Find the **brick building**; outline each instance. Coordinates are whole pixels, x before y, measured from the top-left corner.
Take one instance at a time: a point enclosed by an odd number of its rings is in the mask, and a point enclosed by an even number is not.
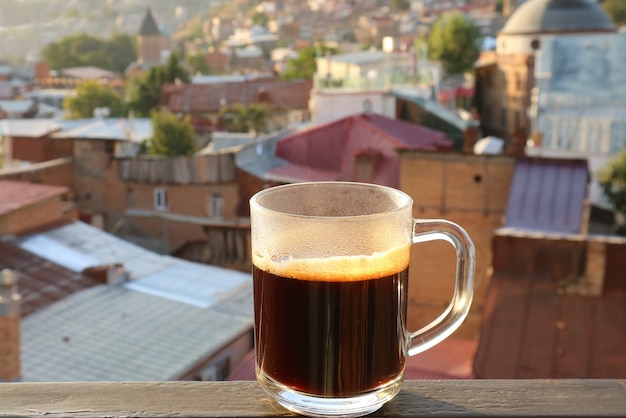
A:
[[[513,158],[505,156],[476,156],[454,153],[434,153],[414,151],[402,151],[400,155],[400,188],[414,199],[414,218],[442,218],[455,222],[464,228],[472,238],[476,249],[476,281],[474,302],[467,318],[455,335],[473,340],[478,337],[483,305],[492,262],[491,243],[493,231],[503,225],[515,162]],[[425,244],[414,245],[411,256],[408,321],[409,328],[413,330],[425,325],[441,314],[452,298],[455,264],[455,253],[450,244],[443,242],[430,242]]]

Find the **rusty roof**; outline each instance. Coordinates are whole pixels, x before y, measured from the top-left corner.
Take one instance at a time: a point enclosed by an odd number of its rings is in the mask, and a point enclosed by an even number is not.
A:
[[[21,297],[21,310],[22,316],[27,316],[64,298],[79,291],[102,283],[107,280],[69,270],[59,265],[37,256],[10,243],[0,241],[0,267],[14,270],[18,275],[17,290]]]
[[[589,253],[582,255],[578,250],[588,248],[591,241],[546,239],[530,235],[526,237],[500,236],[494,243],[494,260],[501,259],[495,266],[486,294],[479,343],[474,362],[474,372],[477,378],[497,379],[606,378],[626,378],[626,240],[612,237],[593,237],[595,245],[605,246],[606,257],[602,262],[590,261]],[[590,293],[588,289],[569,290],[591,276],[588,270],[581,274],[579,266],[572,266],[572,259],[585,264],[585,269],[596,268],[604,279],[599,293]]]
[[[46,199],[68,193],[70,189],[63,186],[58,186],[28,183],[20,181],[4,180],[0,180],[0,215],[6,214],[14,211],[20,208],[28,206]]]
[[[187,113],[217,113],[222,107],[237,104],[249,105],[253,103],[264,103],[273,109],[307,109],[313,82],[308,80],[284,81],[273,77],[271,78],[253,78],[235,82],[230,81],[201,84],[190,83],[181,85],[168,84],[163,87],[163,105],[172,112]]]

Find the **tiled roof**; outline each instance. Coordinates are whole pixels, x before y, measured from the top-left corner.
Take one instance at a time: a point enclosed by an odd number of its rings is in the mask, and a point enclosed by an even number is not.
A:
[[[46,199],[65,194],[69,192],[69,188],[63,186],[43,185],[39,184],[25,183],[20,181],[4,180],[0,180],[0,215],[6,214],[14,211],[20,208],[28,206]]]
[[[18,274],[17,290],[21,297],[21,316],[27,316],[52,304],[76,292],[103,283],[100,279],[76,272],[71,271],[59,265],[46,260],[7,242],[0,241],[0,267],[14,270]]]
[[[164,86],[163,95],[166,100],[164,106],[173,112],[188,113],[217,113],[224,105],[229,106],[237,103],[247,105],[254,103],[266,103],[271,109],[307,109],[312,85],[312,81],[282,81],[271,77],[271,79],[249,79],[245,81],[201,84],[168,85]]]

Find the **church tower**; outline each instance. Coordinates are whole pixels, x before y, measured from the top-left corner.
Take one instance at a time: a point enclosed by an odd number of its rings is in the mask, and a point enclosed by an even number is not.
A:
[[[137,47],[138,59],[137,63],[141,66],[161,65],[161,52],[163,48],[163,38],[161,33],[154,18],[150,8],[148,8],[144,17],[137,39]]]

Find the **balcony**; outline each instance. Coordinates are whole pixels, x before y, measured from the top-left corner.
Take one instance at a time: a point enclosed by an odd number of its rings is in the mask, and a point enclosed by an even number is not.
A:
[[[120,417],[166,417],[177,416],[210,417],[261,417],[294,416],[269,399],[257,382],[178,382],[39,383],[0,383],[0,415],[16,417],[27,416],[66,417]],[[626,380],[573,380],[407,380],[397,397],[371,416],[404,417],[521,417],[605,417],[626,416]]]

